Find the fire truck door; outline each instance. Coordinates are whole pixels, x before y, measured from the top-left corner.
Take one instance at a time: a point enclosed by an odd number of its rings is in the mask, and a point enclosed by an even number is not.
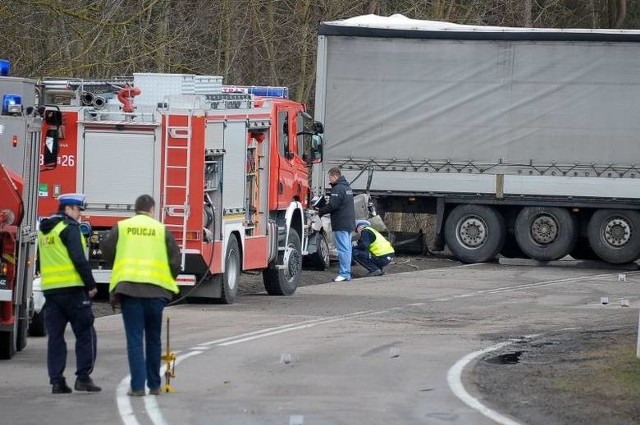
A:
[[[282,106],[277,112],[278,149],[279,157],[277,196],[278,201],[277,206],[278,209],[285,209],[294,198],[301,199],[302,191],[301,177],[296,165],[296,158],[298,155],[296,150],[295,117],[295,110]]]

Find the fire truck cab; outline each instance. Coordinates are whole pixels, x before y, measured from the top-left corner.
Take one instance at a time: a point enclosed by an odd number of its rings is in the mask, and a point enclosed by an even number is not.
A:
[[[182,296],[216,299],[223,303],[232,303],[238,291],[239,276],[242,271],[262,271],[265,288],[271,295],[291,295],[296,291],[307,246],[305,208],[309,195],[308,160],[305,150],[322,133],[322,125],[313,121],[303,105],[285,98],[260,97],[245,89],[223,90],[220,77],[179,74],[134,74],[133,78],[103,81],[45,80],[43,94],[45,103],[58,105],[63,116],[60,132],[59,167],[41,179],[40,212],[43,216],[56,209],[58,195],[67,192],[83,192],[88,200],[83,220],[90,227],[89,254],[97,282],[108,285],[111,275],[110,265],[103,262],[100,245],[110,228],[120,220],[134,214],[134,200],[141,194],[151,194],[157,201],[157,216],[176,237],[182,253],[182,273],[178,278]]]

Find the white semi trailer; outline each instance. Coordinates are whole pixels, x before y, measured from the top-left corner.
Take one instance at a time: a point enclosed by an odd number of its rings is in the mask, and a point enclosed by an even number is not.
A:
[[[325,124],[323,160],[313,172],[315,193],[326,191],[326,170],[338,165],[356,192],[370,193],[379,211],[433,213],[437,216],[435,248],[442,249],[445,243],[459,260],[471,263],[489,261],[500,253],[506,256],[523,255],[541,261],[557,259],[569,254],[576,258],[596,258],[619,265],[640,258],[640,30],[573,30],[467,26],[441,22],[413,20],[400,15],[385,17],[370,15],[323,23],[319,27],[315,116]]]

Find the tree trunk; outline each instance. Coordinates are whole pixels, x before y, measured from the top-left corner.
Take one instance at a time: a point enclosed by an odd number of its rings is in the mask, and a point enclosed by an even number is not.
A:
[[[626,17],[627,5],[627,1],[625,0],[619,0],[619,3],[617,13],[617,17],[616,21],[615,28],[621,28],[623,24]]]
[[[523,4],[524,4],[523,22],[523,26],[529,28],[533,27],[532,16],[532,0],[524,0]]]

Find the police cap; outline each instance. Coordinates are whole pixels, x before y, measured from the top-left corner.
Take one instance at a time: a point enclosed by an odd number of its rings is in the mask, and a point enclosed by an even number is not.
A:
[[[58,201],[60,206],[64,206],[68,205],[72,206],[74,205],[79,206],[81,210],[85,210],[85,195],[81,193],[71,193],[67,194],[63,194],[58,197]]]
[[[371,225],[369,221],[365,220],[356,220],[356,229],[361,226],[363,226],[370,227]]]

